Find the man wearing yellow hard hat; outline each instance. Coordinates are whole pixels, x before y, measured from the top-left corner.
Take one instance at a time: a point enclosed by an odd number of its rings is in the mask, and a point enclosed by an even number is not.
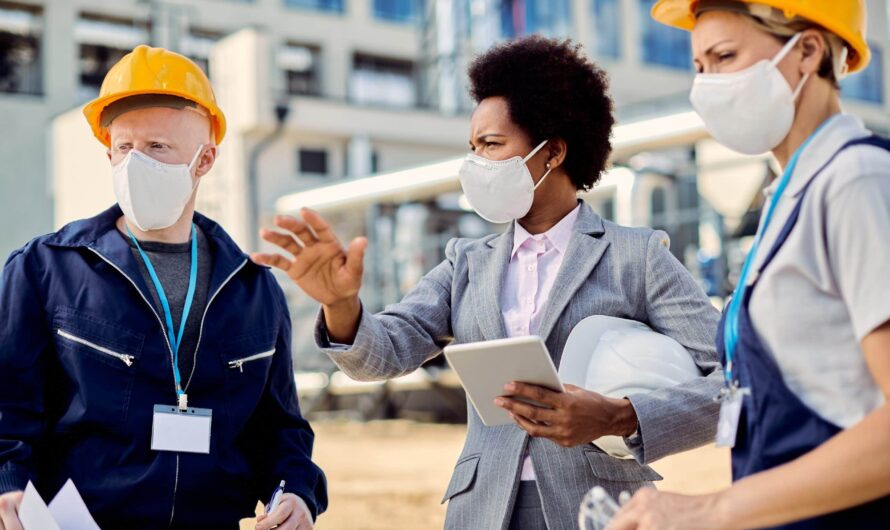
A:
[[[28,481],[48,500],[71,478],[97,523],[104,528],[236,528],[240,519],[252,516],[258,500],[276,499],[256,528],[309,529],[327,504],[325,475],[311,460],[313,432],[299,410],[291,357],[291,324],[284,295],[270,271],[250,261],[219,225],[194,211],[197,189],[213,165],[227,125],[205,74],[189,59],[164,49],[139,46],[108,71],[98,97],[83,110],[95,136],[107,147],[117,204],[93,218],[73,222],[57,232],[35,239],[9,256],[0,280],[0,530],[20,530],[17,509]]]
[[[718,332],[717,345],[724,358],[726,384],[720,396],[721,412],[716,443],[732,448],[733,487],[708,496],[682,496],[649,490],[638,493],[611,522],[610,530],[699,529],[876,530],[890,527],[890,294],[890,244],[890,141],[873,135],[858,119],[841,111],[838,82],[847,74],[865,69],[871,56],[865,39],[867,14],[862,0],[659,0],[651,11],[657,21],[692,32],[693,57],[697,71],[690,100],[714,138],[731,149],[750,155],[771,151],[784,171],[765,191],[766,202],[757,235]]]

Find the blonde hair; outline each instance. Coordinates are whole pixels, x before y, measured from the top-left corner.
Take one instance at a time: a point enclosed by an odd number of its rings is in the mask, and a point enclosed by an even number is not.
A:
[[[795,35],[806,30],[815,29],[821,33],[827,44],[818,72],[818,76],[829,81],[838,90],[839,81],[847,76],[847,60],[850,50],[845,41],[835,34],[818,24],[799,16],[787,18],[782,10],[762,4],[756,3],[742,2],[737,0],[700,0],[695,13],[696,17],[705,12],[712,11],[727,11],[737,13],[751,21],[759,28],[783,43],[787,42]]]

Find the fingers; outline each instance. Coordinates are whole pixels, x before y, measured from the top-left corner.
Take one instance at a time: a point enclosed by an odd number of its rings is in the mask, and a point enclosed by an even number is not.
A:
[[[366,238],[361,237],[353,240],[348,247],[346,255],[346,267],[353,275],[361,277],[363,271],[363,260],[365,251],[368,243]]]
[[[22,500],[23,492],[7,493],[0,497],[0,530],[23,530],[17,514],[17,509]]]
[[[532,420],[537,423],[543,422],[548,424],[553,423],[556,419],[556,413],[552,410],[539,407],[513,399],[505,397],[500,397],[495,400],[496,405],[525,418]]]
[[[300,240],[304,246],[310,246],[318,242],[318,240],[309,225],[305,222],[290,216],[276,216],[275,221],[275,225],[290,232]]]
[[[284,530],[313,530],[314,526],[309,515],[305,511],[297,510],[292,515],[284,524],[279,526],[278,528]]]
[[[538,424],[529,419],[519,415],[512,413],[510,415],[517,424],[531,436],[539,438],[549,438],[550,427]]]
[[[556,408],[561,402],[562,397],[561,392],[555,392],[540,386],[517,382],[506,384],[504,390],[512,397],[520,396]]]
[[[314,526],[311,519],[310,515],[302,509],[296,508],[289,513],[285,520],[273,527],[277,530],[313,530]],[[258,525],[256,530],[265,530]]]
[[[263,229],[259,231],[262,239],[279,247],[296,257],[299,254],[303,247],[292,235],[269,230]]]
[[[281,525],[293,512],[296,505],[292,499],[283,498],[274,511],[267,514],[261,521],[258,516],[256,530],[269,530],[277,525]]]
[[[336,242],[337,239],[329,223],[325,220],[316,212],[308,208],[304,208],[300,210],[304,221],[305,221],[314,232],[314,234],[318,241],[330,243],[331,242]]]
[[[257,264],[277,268],[285,272],[288,272],[293,264],[293,261],[289,260],[283,256],[278,254],[273,254],[255,253],[251,255],[251,259]]]
[[[637,530],[638,526],[635,514],[632,512],[626,510],[622,510],[615,516],[606,528],[606,530]]]
[[[651,525],[645,522],[644,514],[647,508],[659,493],[653,488],[645,487],[640,489],[627,501],[626,496],[621,508],[607,528],[607,530],[638,530],[651,527]]]

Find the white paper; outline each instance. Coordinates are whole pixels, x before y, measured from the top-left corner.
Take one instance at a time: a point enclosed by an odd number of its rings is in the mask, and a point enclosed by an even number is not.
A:
[[[153,419],[151,449],[159,451],[169,451],[208,454],[210,451],[211,415],[196,415],[161,412],[155,410]]]
[[[49,511],[59,524],[61,530],[100,530],[99,526],[95,522],[72,480],[69,479],[55,497],[49,504]]]
[[[18,516],[24,530],[61,530],[61,528],[48,508],[45,502],[36,489],[33,484],[29,481],[25,489],[21,504],[18,511]]]

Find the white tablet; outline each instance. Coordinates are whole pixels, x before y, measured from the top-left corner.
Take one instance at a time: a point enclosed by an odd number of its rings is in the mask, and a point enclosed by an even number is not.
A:
[[[551,358],[545,344],[541,338],[536,336],[526,336],[496,340],[445,346],[444,355],[458,376],[469,398],[485,425],[492,426],[514,423],[506,410],[494,404],[496,398],[504,395],[504,387],[507,383],[515,381],[534,384],[558,391],[564,391]]]

